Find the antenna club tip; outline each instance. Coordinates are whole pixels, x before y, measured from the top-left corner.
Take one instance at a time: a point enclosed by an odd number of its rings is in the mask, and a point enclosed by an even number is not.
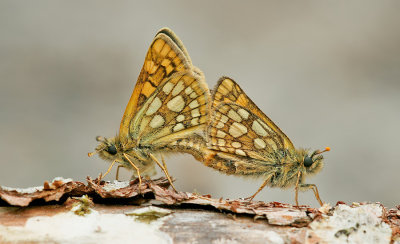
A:
[[[326,151],[330,151],[332,149],[330,147],[326,147],[325,150]]]
[[[88,157],[91,157],[95,154],[93,152],[89,152],[88,155]]]

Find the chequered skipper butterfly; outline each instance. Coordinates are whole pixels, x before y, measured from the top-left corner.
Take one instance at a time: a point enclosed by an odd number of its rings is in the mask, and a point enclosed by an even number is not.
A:
[[[118,163],[120,167],[124,167],[134,171],[134,175],[138,177],[141,184],[141,175],[150,176],[154,174],[154,161],[162,169],[175,190],[169,175],[162,154],[170,152],[189,152],[198,159],[201,157],[200,146],[205,146],[204,135],[209,109],[210,93],[203,74],[198,68],[194,67],[186,50],[179,38],[169,28],[163,28],[156,35],[147,53],[144,64],[133,92],[127,106],[120,125],[119,134],[113,138],[96,137],[96,140],[100,142],[93,153],[89,153],[89,157],[97,152],[102,159],[112,162],[105,175],[109,172],[114,164]],[[158,160],[154,154],[161,154],[162,165]]]
[[[207,131],[209,152],[204,161],[206,165],[228,174],[263,178],[264,182],[254,195],[247,199],[251,200],[267,185],[271,187],[295,187],[295,201],[298,206],[298,190],[312,189],[317,200],[322,204],[316,185],[303,183],[306,176],[317,173],[323,168],[323,161],[322,152],[331,150],[327,148],[323,151],[317,150],[310,154],[307,149],[296,149],[290,140],[254,103],[242,90],[236,82],[227,77],[221,77],[213,93],[213,110]]]

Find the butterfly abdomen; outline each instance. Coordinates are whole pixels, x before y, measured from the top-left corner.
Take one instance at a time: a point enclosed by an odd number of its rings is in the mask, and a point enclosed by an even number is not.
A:
[[[195,157],[196,160],[203,161],[205,154],[205,150],[207,150],[206,145],[204,138],[199,135],[196,135],[196,134],[191,137],[178,139],[165,146],[164,150],[173,152],[177,152],[177,151],[181,152],[188,153]]]

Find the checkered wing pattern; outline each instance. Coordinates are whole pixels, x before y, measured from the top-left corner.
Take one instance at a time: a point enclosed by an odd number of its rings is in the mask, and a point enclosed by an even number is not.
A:
[[[139,145],[164,145],[173,140],[186,137],[198,130],[204,129],[209,109],[208,109],[210,97],[209,90],[203,74],[198,68],[194,67],[186,50],[182,43],[179,39],[170,29],[164,28],[157,33],[147,53],[143,67],[121,122],[120,128],[119,139],[125,147],[133,147]]]
[[[204,76],[196,72],[185,71],[187,72],[178,72],[165,79],[149,97],[145,102],[132,121],[130,125],[129,134],[133,140],[137,141],[139,145],[143,145],[162,146],[180,138],[185,138],[190,137],[193,133],[204,131],[209,109],[208,108],[210,96],[208,88],[204,80]]]
[[[257,116],[261,124],[263,124],[263,128],[267,129],[274,132],[276,136],[278,136],[281,138],[279,143],[282,143],[283,147],[289,149],[294,149],[293,145],[289,138],[280,130],[278,126],[261,111],[257,106],[243,91],[240,87],[235,81],[228,77],[222,77],[218,82],[213,92],[212,101],[213,99],[213,108],[217,108],[221,103],[233,103],[239,106],[241,106],[255,116]]]
[[[140,74],[133,92],[124,113],[120,126],[119,136],[121,141],[125,143],[129,141],[132,123],[136,115],[148,101],[150,97],[154,94],[161,83],[165,83],[165,80],[170,78],[174,73],[181,72],[187,72],[190,76],[193,72],[202,77],[201,73],[194,67],[186,50],[179,38],[168,28],[162,28],[156,35],[148,51]],[[204,79],[198,81],[204,83]]]
[[[214,110],[213,118],[208,128],[209,144],[211,149],[222,152],[260,160],[264,161],[268,161],[268,158],[280,149],[284,149],[284,140],[279,133],[270,128],[261,118],[244,107],[233,103],[228,103],[222,102]]]

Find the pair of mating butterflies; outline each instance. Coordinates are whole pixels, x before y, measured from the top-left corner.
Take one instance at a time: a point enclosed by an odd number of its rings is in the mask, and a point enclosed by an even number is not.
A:
[[[242,90],[236,82],[227,77],[222,77],[211,95],[203,74],[199,69],[193,66],[187,51],[178,37],[169,28],[163,28],[156,35],[147,53],[143,67],[122,119],[118,136],[111,138],[96,137],[99,144],[90,156],[96,153],[103,159],[112,162],[106,174],[110,171],[114,164],[132,170],[141,183],[141,176],[152,176],[155,172],[155,163],[162,169],[175,190],[162,155],[171,152],[188,152],[207,166],[228,174],[263,178],[265,183],[248,199],[252,200],[266,185],[273,187],[295,187],[296,193],[295,201],[298,206],[298,189],[312,189],[318,201],[322,205],[316,185],[303,183],[305,176],[319,172],[323,166],[322,152],[318,150],[310,154],[306,149],[296,149],[290,140],[252,101]],[[161,162],[157,159],[156,154],[161,156]]]

